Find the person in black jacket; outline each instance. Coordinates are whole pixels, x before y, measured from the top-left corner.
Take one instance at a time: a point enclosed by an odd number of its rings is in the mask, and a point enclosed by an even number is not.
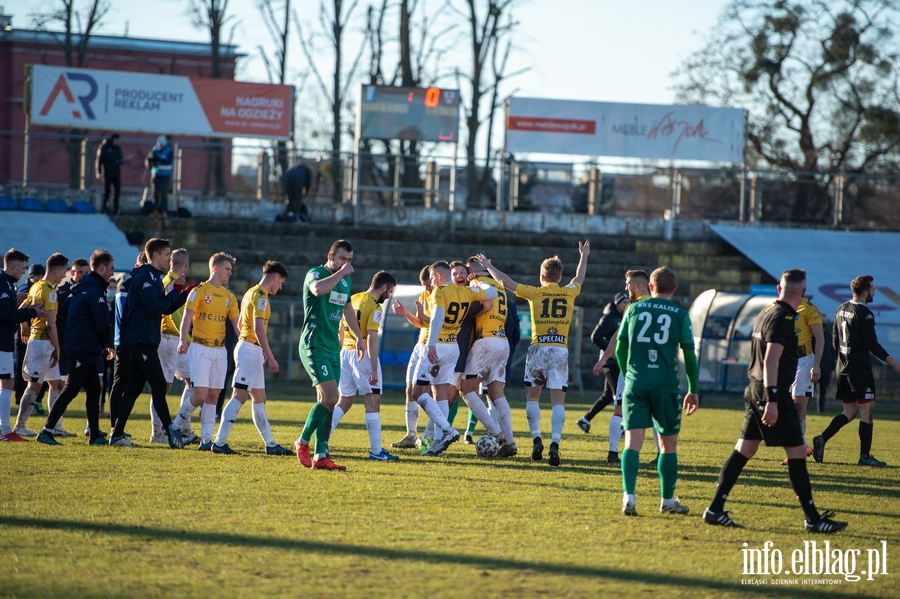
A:
[[[146,243],[144,251],[148,258],[148,263],[134,270],[124,308],[120,328],[120,349],[122,366],[126,366],[127,384],[119,406],[116,420],[110,436],[110,445],[135,446],[133,442],[124,437],[124,429],[137,398],[143,390],[145,383],[150,384],[153,405],[168,436],[170,447],[180,449],[184,446],[180,429],[173,429],[171,417],[166,398],[166,379],[159,360],[158,349],[161,338],[161,320],[163,314],[170,314],[185,304],[186,296],[183,287],[183,279],[176,281],[172,291],[167,294],[161,281],[169,265],[171,251],[169,240],[154,238]]]
[[[90,261],[91,271],[72,287],[65,306],[61,306],[60,312],[65,312],[66,331],[65,342],[68,365],[65,387],[54,404],[41,432],[37,437],[38,442],[53,445],[61,445],[54,436],[57,425],[71,402],[83,387],[86,393],[85,404],[91,445],[106,445],[106,440],[99,430],[100,384],[97,362],[104,354],[111,354],[111,341],[109,337],[108,314],[106,303],[106,290],[114,270],[114,259],[109,252],[99,249],[92,254]]]
[[[29,257],[15,248],[10,248],[3,257],[4,268],[0,275],[0,441],[26,441],[12,430],[10,417],[11,401],[14,389],[14,365],[15,335],[20,323],[36,318],[46,318],[51,314],[44,311],[38,306],[18,310],[19,303],[16,284],[24,273]]]
[[[68,376],[68,363],[65,340],[67,307],[66,302],[72,292],[73,286],[81,281],[90,271],[90,263],[85,258],[79,258],[73,261],[69,273],[69,279],[56,287],[57,303],[59,307],[56,317],[57,331],[60,352],[58,366],[61,377]],[[58,437],[73,437],[77,435],[64,429],[62,419],[60,418],[54,431],[54,435]]]
[[[103,205],[103,212],[119,213],[119,198],[121,186],[121,175],[120,164],[128,158],[123,158],[123,153],[119,143],[119,133],[112,133],[100,146],[97,157],[97,173],[98,177],[102,176],[104,180]],[[108,202],[111,188],[114,192],[112,205]]]
[[[821,376],[818,385],[818,413],[823,413],[825,409],[828,387],[834,375],[836,364],[834,353],[832,346],[833,342],[833,336],[831,327],[826,316],[822,315],[823,324],[824,350],[820,363],[821,371]]]
[[[602,315],[591,335],[591,341],[599,348],[601,356],[617,332],[625,310],[629,304],[629,296],[625,293],[620,293],[605,307]],[[576,422],[584,433],[590,433],[591,422],[598,413],[607,406],[613,403],[616,393],[616,387],[620,372],[616,360],[608,360],[601,370],[605,376],[604,391],[584,416]]]

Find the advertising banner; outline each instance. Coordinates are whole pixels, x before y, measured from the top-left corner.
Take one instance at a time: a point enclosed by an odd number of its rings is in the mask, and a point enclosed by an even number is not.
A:
[[[506,131],[506,149],[510,152],[534,152],[666,160],[689,160],[734,163],[743,163],[744,129],[745,111],[741,109],[696,106],[630,104],[511,97],[507,104]]]
[[[30,70],[30,104],[27,108],[33,125],[65,126],[108,131],[160,133],[217,137],[242,137],[290,139],[292,130],[293,90],[292,86],[238,82],[229,80],[33,65]]]

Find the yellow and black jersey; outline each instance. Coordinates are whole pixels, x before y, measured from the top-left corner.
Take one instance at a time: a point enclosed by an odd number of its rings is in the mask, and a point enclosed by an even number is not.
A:
[[[369,332],[378,332],[380,325],[383,320],[383,311],[381,306],[376,300],[376,298],[367,292],[361,292],[351,296],[351,304],[356,314],[359,326],[360,332],[363,338],[364,342],[368,339]],[[356,350],[357,338],[344,320],[342,321],[343,333],[343,349],[348,350]]]
[[[267,331],[268,320],[271,314],[271,310],[268,291],[260,285],[257,285],[248,289],[242,299],[240,313],[240,334],[239,339],[245,341],[258,345],[260,345],[254,328],[256,319],[259,318],[264,319],[263,330]]]
[[[574,309],[574,300],[580,293],[581,287],[579,283],[573,282],[561,288],[557,283],[548,283],[539,287],[518,284],[515,292],[518,297],[528,300],[531,312],[532,336],[531,344],[536,345],[545,345],[567,347],[569,329]]]
[[[57,297],[56,286],[46,280],[42,279],[32,285],[29,290],[27,301],[31,306],[43,305],[43,310],[54,313],[46,318],[55,320],[58,309],[58,301]],[[50,339],[47,327],[47,321],[43,318],[35,318],[31,320],[30,335],[30,339],[48,340]]]
[[[224,347],[226,322],[239,317],[239,308],[235,296],[225,287],[217,287],[208,281],[204,282],[190,291],[185,309],[194,311],[193,320],[193,342],[212,347]]]
[[[472,302],[477,301],[485,301],[486,297],[485,290],[450,283],[434,289],[431,296],[431,314],[433,315],[438,308],[444,308],[444,321],[437,341],[438,343],[453,344],[457,343],[457,335],[460,327]]]

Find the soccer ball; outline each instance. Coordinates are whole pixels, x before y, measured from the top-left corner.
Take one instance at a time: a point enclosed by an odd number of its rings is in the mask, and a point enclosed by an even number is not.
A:
[[[499,443],[496,438],[490,435],[484,435],[478,439],[475,445],[476,451],[478,455],[485,458],[494,457],[498,454],[500,447]]]

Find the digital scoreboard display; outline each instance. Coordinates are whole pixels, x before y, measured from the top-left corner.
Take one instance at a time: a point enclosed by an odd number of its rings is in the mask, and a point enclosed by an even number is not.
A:
[[[435,88],[415,88],[361,85],[358,124],[358,137],[374,139],[398,139],[405,140],[458,142],[460,100],[458,90]]]

